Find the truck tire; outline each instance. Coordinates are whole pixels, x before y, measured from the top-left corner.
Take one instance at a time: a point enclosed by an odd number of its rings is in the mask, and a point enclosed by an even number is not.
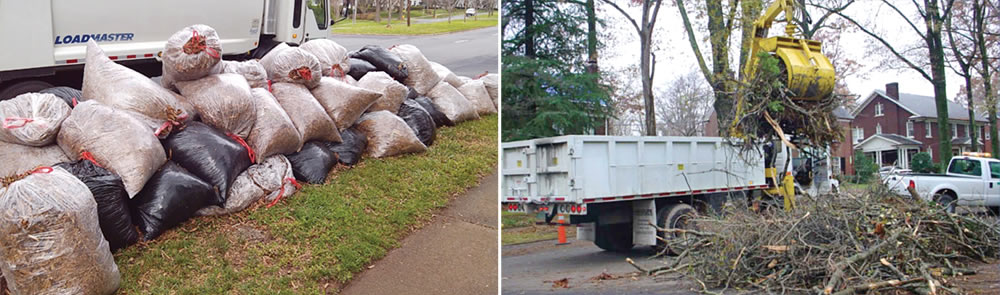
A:
[[[0,101],[10,99],[15,97],[21,94],[32,92],[37,92],[54,86],[44,81],[34,80],[28,80],[26,81],[22,81],[9,86],[1,90],[0,91]]]
[[[657,226],[662,228],[677,229],[696,229],[692,220],[698,216],[696,209],[687,204],[680,203],[666,206],[657,211]],[[667,255],[675,256],[680,254],[687,246],[682,244],[671,247],[662,241],[658,241],[656,248],[661,251],[665,249]],[[662,232],[657,234],[662,238],[666,240],[685,237],[683,233],[670,233]]]
[[[601,225],[599,221],[597,223],[594,243],[600,248],[606,251],[619,252],[628,252],[633,246],[632,227],[632,223],[611,224]]]
[[[955,197],[951,193],[945,192],[937,192],[934,196],[934,200],[940,205],[945,208],[945,211],[949,213],[955,213],[956,201]]]

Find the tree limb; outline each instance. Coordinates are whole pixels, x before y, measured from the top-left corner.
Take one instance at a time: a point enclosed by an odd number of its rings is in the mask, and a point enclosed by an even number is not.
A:
[[[688,36],[689,42],[694,53],[700,69],[702,73],[710,84],[715,84],[714,76],[706,64],[703,54],[698,46],[696,37],[685,7],[683,0],[675,0],[681,15],[684,26]]]
[[[927,81],[933,81],[933,78],[924,70],[916,65],[900,53],[893,47],[884,39],[873,32],[862,26],[858,22],[851,18],[845,15],[840,12],[835,12],[835,13],[853,24],[863,32],[868,35],[880,42],[885,47],[899,59],[909,66],[910,68],[915,70],[923,76]],[[829,10],[829,8],[821,7],[821,8]]]

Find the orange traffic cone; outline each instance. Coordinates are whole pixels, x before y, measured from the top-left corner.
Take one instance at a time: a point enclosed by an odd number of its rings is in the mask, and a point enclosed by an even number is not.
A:
[[[568,244],[566,235],[566,231],[565,220],[564,215],[560,214],[558,217],[557,223],[559,223],[558,228],[558,241],[557,245],[563,245]]]

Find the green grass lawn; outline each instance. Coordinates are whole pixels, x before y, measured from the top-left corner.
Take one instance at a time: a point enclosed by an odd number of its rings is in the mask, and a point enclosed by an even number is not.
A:
[[[478,20],[474,20],[470,17],[467,21],[463,21],[461,17],[453,18],[450,24],[446,21],[441,22],[417,24],[412,22],[411,26],[407,27],[405,20],[401,21],[395,20],[392,21],[391,27],[387,27],[385,21],[378,23],[367,20],[358,20],[357,23],[352,23],[349,19],[330,27],[333,34],[353,34],[376,35],[414,35],[437,34],[461,31],[487,27],[496,27],[498,24],[498,18],[496,14],[492,17],[480,16]]]
[[[501,219],[502,230],[501,235],[501,245],[515,244],[547,240],[557,239],[558,235],[558,226],[552,225],[536,225],[535,221],[543,221],[535,215],[523,213],[501,212]],[[575,226],[567,226],[566,230],[568,239],[575,238],[576,230]]]
[[[365,159],[357,166],[332,173],[326,185],[308,185],[300,192],[271,208],[258,206],[230,216],[195,218],[146,245],[136,245],[117,253],[115,257],[122,274],[121,294],[314,294],[335,293],[357,273],[396,247],[404,236],[430,221],[433,213],[466,189],[477,184],[480,178],[495,171],[498,159],[496,153],[498,116],[490,115],[478,120],[438,129],[437,141],[426,153],[386,159]]]

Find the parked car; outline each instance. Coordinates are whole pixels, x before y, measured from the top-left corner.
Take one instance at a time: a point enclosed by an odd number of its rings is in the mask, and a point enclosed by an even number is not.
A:
[[[475,8],[468,8],[465,13],[467,17],[468,16],[473,16],[477,13],[476,12]]]
[[[913,173],[902,175],[890,175],[885,182],[894,193],[906,196],[910,195],[908,188],[913,188],[925,200],[938,202],[953,213],[955,205],[974,206],[985,206],[995,213],[1000,213],[1000,160],[991,158],[971,157],[953,157],[949,164],[946,174]]]

